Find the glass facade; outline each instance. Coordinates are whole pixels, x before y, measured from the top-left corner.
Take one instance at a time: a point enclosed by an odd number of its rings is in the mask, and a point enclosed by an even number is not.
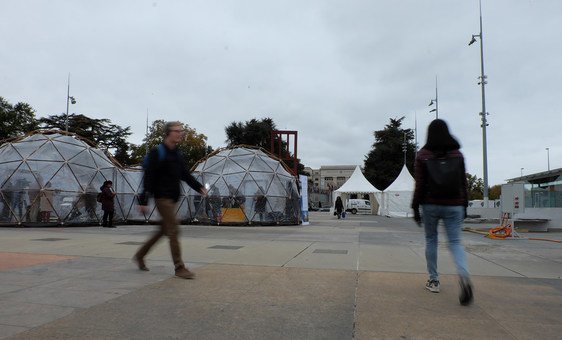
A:
[[[529,208],[558,208],[562,207],[562,175],[557,177],[546,178],[540,180],[536,179],[525,184],[525,206]]]

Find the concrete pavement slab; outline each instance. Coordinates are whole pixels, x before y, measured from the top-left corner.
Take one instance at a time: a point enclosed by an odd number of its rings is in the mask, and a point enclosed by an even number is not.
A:
[[[312,212],[310,226],[246,227],[181,226],[183,258],[197,274],[195,281],[174,278],[167,239],[163,239],[147,257],[149,272],[140,272],[129,259],[154,230],[155,226],[123,226],[110,230],[92,227],[80,228],[0,228],[0,249],[28,254],[43,254],[76,257],[68,260],[34,264],[0,271],[0,304],[10,306],[12,312],[0,315],[0,339],[14,335],[19,339],[132,338],[258,339],[267,338],[291,339],[451,338],[557,338],[561,332],[557,316],[562,314],[560,269],[562,246],[558,243],[524,240],[490,240],[478,234],[462,233],[477,293],[474,305],[465,308],[458,304],[458,286],[453,265],[444,238],[439,249],[442,290],[439,294],[428,293],[423,286],[426,279],[423,232],[409,219],[393,219],[376,216],[351,216],[343,222]],[[55,308],[71,308],[68,315]]]

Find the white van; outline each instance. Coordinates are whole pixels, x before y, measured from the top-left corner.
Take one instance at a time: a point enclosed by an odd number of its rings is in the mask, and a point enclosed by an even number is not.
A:
[[[362,213],[371,214],[372,210],[371,205],[369,200],[361,199],[348,199],[347,202],[346,210],[347,212],[351,212],[353,214]]]

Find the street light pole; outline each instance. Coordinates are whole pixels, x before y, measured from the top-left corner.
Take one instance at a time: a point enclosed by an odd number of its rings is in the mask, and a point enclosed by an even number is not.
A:
[[[433,105],[435,102],[435,106],[436,105],[434,109],[430,110],[430,112],[435,112],[436,116],[436,119],[438,119],[438,88],[437,81],[437,77],[436,75],[435,86],[435,90],[436,96],[435,94],[435,99],[431,99],[429,106]]]
[[[475,42],[477,36],[480,40],[481,73],[480,78],[478,85],[481,85],[482,112],[480,112],[481,118],[482,135],[483,143],[483,168],[484,202],[484,206],[488,208],[488,178],[487,155],[487,144],[486,127],[488,126],[486,117],[488,113],[486,112],[485,97],[485,86],[487,77],[484,72],[483,42],[482,17],[481,0],[479,0],[479,18],[480,32],[476,35],[472,35],[472,38],[468,45],[469,46]]]
[[[550,167],[549,154],[549,147],[546,148],[547,154],[547,167],[548,171],[550,171]]]
[[[520,168],[521,172],[520,177],[524,176],[523,175],[523,172],[524,168],[522,167]]]
[[[66,107],[65,126],[65,131],[68,132],[68,127],[69,109],[69,104],[75,104],[76,102],[75,98],[69,95],[70,91],[69,93],[70,85],[70,73],[68,74],[67,87],[67,96]]]

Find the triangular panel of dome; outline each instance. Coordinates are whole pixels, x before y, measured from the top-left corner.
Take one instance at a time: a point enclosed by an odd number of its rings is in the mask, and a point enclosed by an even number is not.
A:
[[[12,145],[17,151],[21,156],[24,159],[26,159],[40,147],[41,145],[45,143],[45,141],[43,141],[37,142],[34,141],[30,142],[20,142],[12,143]]]
[[[284,197],[279,197],[267,196],[267,204],[266,209],[269,209],[271,213],[269,214],[268,214],[270,219],[274,222],[278,222],[282,220],[285,209],[285,207],[287,199]]]
[[[285,187],[283,182],[281,182],[277,176],[273,176],[271,184],[269,187],[267,192],[267,196],[276,197],[287,197],[288,193]]]
[[[259,158],[265,163],[274,171],[277,169],[280,163],[280,162],[269,157],[261,156],[256,157]]]
[[[229,195],[244,195],[243,188],[241,188],[241,185],[245,175],[245,173],[237,173],[239,174],[235,174],[223,175],[223,177],[228,186],[229,191]]]
[[[223,175],[227,174],[244,173],[246,172],[246,169],[242,167],[233,161],[229,159],[226,159],[224,168],[222,172]]]
[[[0,164],[3,163],[14,161],[21,161],[22,159],[20,153],[16,151],[16,150],[12,145],[12,143],[7,143],[0,147]]]
[[[213,189],[217,189],[218,191],[219,196],[223,197],[227,197],[230,195],[230,191],[228,186],[223,177],[221,177],[211,186],[210,190],[215,196],[217,192]]]
[[[209,184],[209,187],[212,187],[215,183],[215,182],[222,176],[211,173],[204,173],[200,174],[200,182],[204,184]]]
[[[137,193],[142,191],[141,185],[142,181],[143,175],[142,171],[138,171],[124,170],[122,174],[124,178],[129,184],[132,188],[133,189],[133,193]]]
[[[100,189],[106,179],[105,178],[100,172],[96,172],[93,178],[90,183],[99,193]]]
[[[75,192],[80,192],[83,190],[76,179],[71,169],[67,165],[63,165],[61,168],[54,176],[50,181],[53,188],[64,191]]]
[[[55,204],[55,198],[57,195],[53,189],[46,189],[41,192],[39,200],[40,210],[40,222],[51,222],[56,221],[55,208],[54,210]]]
[[[89,151],[91,152],[95,162],[98,166],[98,168],[102,169],[106,168],[110,168],[115,166],[100,149],[90,148]]]
[[[264,194],[264,191],[261,190],[256,182],[252,176],[248,173],[244,177],[241,183],[241,186],[239,190],[243,192],[245,196],[253,196],[255,195]]]
[[[272,173],[260,173],[256,172],[254,173],[249,173],[249,174],[255,183],[255,184],[260,190],[262,194],[266,194],[274,176]]]
[[[196,170],[200,170],[199,171],[203,170],[207,171],[206,170],[212,167],[218,163],[225,160],[227,158],[226,157],[214,155],[214,156],[208,158],[200,164],[201,167],[198,166]]]
[[[123,211],[123,219],[130,219],[131,217],[130,215],[135,208],[136,202],[136,195],[132,193],[128,193],[126,194],[118,194],[118,201],[120,206]]]
[[[42,141],[47,140],[47,137],[45,135],[41,134],[36,134],[27,137],[22,140],[23,141],[27,141],[25,142],[32,141]]]
[[[206,161],[206,163],[203,168],[203,171],[207,173],[211,173],[219,175],[223,173],[223,170],[225,163],[226,158],[214,156],[212,157]],[[211,166],[207,164],[212,163]]]
[[[111,180],[109,181],[115,182],[115,172],[117,172],[116,168],[105,168],[107,169],[100,170],[100,172],[106,180]],[[100,183],[101,186],[104,183]],[[112,184],[115,186],[115,183]]]
[[[115,179],[113,185],[113,189],[115,192],[124,193],[132,193],[135,191],[123,174],[123,173],[119,171],[115,171]]]
[[[176,218],[180,220],[181,221],[191,219],[191,216],[195,216],[195,213],[194,208],[189,206],[189,200],[188,200],[184,197],[182,197],[178,203],[177,205]]]
[[[18,189],[34,188],[35,189],[41,187],[37,181],[35,174],[28,166],[24,161],[21,166],[17,168],[17,171],[13,174],[12,179],[15,188]]]
[[[88,188],[90,190],[99,191],[90,183],[96,174],[96,170],[89,167],[85,167],[77,164],[68,164],[74,175],[77,178],[78,182],[82,188]]]
[[[41,160],[59,162],[65,161],[61,155],[52,143],[48,142],[39,147],[39,149],[28,157],[28,160]]]
[[[72,136],[62,135],[57,135],[52,138],[52,139],[57,141],[66,143],[83,147],[87,147],[88,145],[84,142],[80,140],[78,140]]]
[[[66,143],[58,142],[53,143],[53,144],[58,151],[59,151],[65,160],[69,160],[71,159],[79,153],[86,149],[86,148],[79,146]]]
[[[14,184],[18,176],[16,172],[19,167],[24,163],[20,161],[14,161],[16,162],[2,163],[0,165],[0,185],[3,189],[7,185],[13,187]]]
[[[270,173],[274,171],[274,168],[272,168],[270,163],[265,162],[262,158],[263,157],[254,157],[252,162],[248,169],[252,172],[268,172]]]
[[[231,157],[230,156],[230,160],[234,162],[240,166],[241,168],[246,170],[249,169],[250,166],[254,157],[254,155],[253,154],[249,154],[247,155]]]
[[[229,154],[230,157],[237,156],[249,155],[253,155],[254,153],[254,151],[253,150],[241,147],[237,148],[232,148]]]
[[[46,185],[51,179],[59,170],[63,166],[63,162],[38,161],[28,161],[27,164],[32,171],[37,174],[37,178],[42,187]]]
[[[0,191],[0,204],[2,207],[0,214],[0,222],[4,223],[11,222],[13,213],[11,209],[11,207],[15,207],[15,206],[11,201],[13,196],[13,192],[11,191]]]
[[[97,169],[97,166],[93,159],[92,155],[88,151],[87,149],[83,149],[83,151],[79,153],[68,161],[69,163],[76,164],[89,167],[93,169]]]

